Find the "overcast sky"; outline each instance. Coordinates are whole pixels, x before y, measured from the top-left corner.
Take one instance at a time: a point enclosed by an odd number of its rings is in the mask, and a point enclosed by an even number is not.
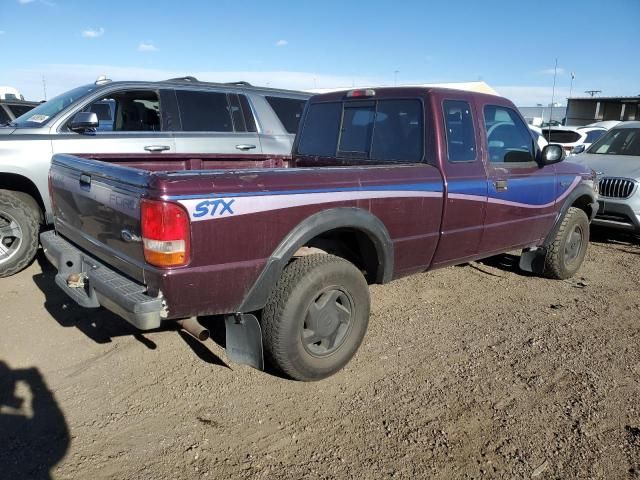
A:
[[[640,24],[640,0],[523,1],[517,0],[378,1],[354,2],[328,0],[323,2],[228,0],[206,1],[126,1],[92,2],[76,0],[0,0],[0,85],[17,87],[29,99],[43,99],[43,76],[49,97],[78,85],[92,82],[102,73],[115,80],[156,80],[189,74],[210,81],[245,80],[255,84],[297,89],[348,87],[355,85],[389,85],[483,80],[521,106],[550,103],[555,57],[558,61],[556,100],[564,103],[570,88],[571,72],[575,72],[573,95],[584,95],[584,90],[597,89],[608,95],[640,95],[640,63],[638,55],[638,28]]]

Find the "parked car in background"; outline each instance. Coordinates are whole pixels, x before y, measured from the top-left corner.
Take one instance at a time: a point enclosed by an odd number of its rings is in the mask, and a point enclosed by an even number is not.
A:
[[[586,125],[586,127],[600,127],[605,129],[608,130],[616,126],[621,123],[621,121],[615,120],[609,120],[605,121],[600,121],[596,122]]]
[[[583,152],[587,149],[596,141],[609,130],[607,128],[599,126],[582,126],[575,128],[581,133],[587,134],[583,141],[583,142],[576,145],[571,149],[570,155],[575,155]]]
[[[531,124],[529,124],[529,128],[533,134],[534,137],[539,148],[542,150],[548,143],[542,134],[542,129],[538,127]]]
[[[290,154],[299,120],[310,93],[255,87],[245,82],[222,84],[201,82],[191,76],[158,82],[113,82],[102,78],[92,84],[81,86],[54,98],[0,128],[0,221],[12,227],[0,231],[0,259],[0,277],[11,275],[26,266],[34,256],[38,245],[38,227],[51,221],[47,179],[51,156],[58,153],[100,156],[126,155],[131,158],[161,153],[156,159],[158,169],[163,168],[163,159],[170,160],[180,155],[189,169],[197,169],[200,160],[222,154],[232,163],[235,155],[262,160],[266,155],[273,160]]]
[[[354,355],[367,331],[370,303],[367,283],[385,283],[404,276],[522,248],[521,268],[562,280],[574,275],[584,260],[589,238],[589,221],[598,209],[591,169],[563,161],[564,151],[558,144],[539,149],[515,105],[499,96],[437,88],[405,87],[341,91],[313,97],[305,111],[289,168],[273,168],[268,162],[257,166],[248,155],[235,165],[223,155],[207,161],[199,172],[189,172],[189,164],[155,155],[131,157],[120,155],[108,163],[67,155],[54,155],[50,174],[56,230],[41,234],[44,252],[58,270],[54,282],[83,307],[106,307],[141,329],[158,328],[163,321],[177,321],[198,338],[207,336],[197,321],[198,315],[219,314],[225,317],[228,358],[261,368],[263,350],[274,366],[296,380],[318,380],[339,371]]]
[[[19,100],[0,100],[0,126],[12,121],[31,110],[40,104],[39,102],[34,102]]]
[[[549,143],[554,143],[561,144],[569,155],[575,147],[581,145],[589,146],[603,134],[606,132],[606,129],[599,127],[571,127],[557,126],[555,127],[548,127],[542,128],[542,134]]]
[[[585,152],[571,158],[571,162],[577,163],[591,168],[597,172],[599,179],[598,183],[600,207],[593,224],[640,233],[640,194],[637,187],[640,182],[640,121],[620,123],[605,134]]]

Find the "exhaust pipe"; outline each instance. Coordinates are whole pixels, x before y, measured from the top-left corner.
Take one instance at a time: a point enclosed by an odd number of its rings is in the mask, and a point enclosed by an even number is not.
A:
[[[177,321],[181,328],[198,340],[204,342],[210,337],[210,333],[208,329],[201,325],[198,321],[196,317],[191,317],[186,319],[178,320]]]

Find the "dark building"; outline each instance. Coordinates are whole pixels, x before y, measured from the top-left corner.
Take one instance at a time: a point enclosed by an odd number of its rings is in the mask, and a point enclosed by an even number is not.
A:
[[[568,99],[566,117],[566,125],[571,126],[580,126],[600,121],[613,120],[623,121],[632,120],[640,120],[640,96],[629,96],[627,97],[580,97]]]

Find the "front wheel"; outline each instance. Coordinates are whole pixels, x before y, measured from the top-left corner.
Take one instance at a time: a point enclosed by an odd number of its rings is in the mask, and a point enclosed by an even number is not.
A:
[[[15,193],[0,189],[0,277],[6,277],[14,274],[25,268],[34,259],[38,246],[39,222],[39,213],[32,204],[31,198],[25,194]]]
[[[566,279],[572,277],[582,265],[586,253],[589,240],[589,221],[585,211],[575,207],[570,207],[565,216],[551,245],[548,247],[545,259],[545,268],[544,272],[547,277],[557,279]]]
[[[343,368],[355,354],[363,339],[368,325],[370,302],[368,286],[363,274],[351,263],[334,255],[319,254],[303,257],[293,261],[285,268],[262,313],[263,342],[267,358],[273,365],[293,379],[305,381],[313,381],[328,377]]]

